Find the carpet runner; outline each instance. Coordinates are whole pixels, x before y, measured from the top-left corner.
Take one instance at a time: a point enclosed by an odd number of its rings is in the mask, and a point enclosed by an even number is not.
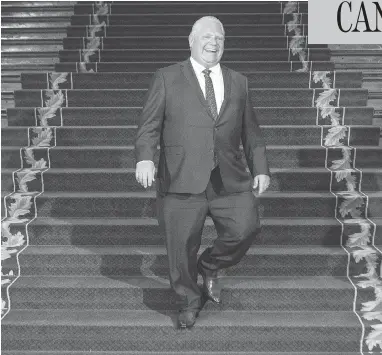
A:
[[[382,235],[382,149],[379,145],[380,128],[372,125],[373,108],[367,106],[368,91],[362,88],[362,72],[336,71],[328,46],[307,45],[307,2],[258,2],[192,2],[78,2],[54,73],[22,73],[22,90],[15,91],[16,107],[7,110],[9,127],[2,128],[2,348],[5,355],[82,355],[90,352],[100,355],[135,354],[246,354],[269,355],[308,354],[312,355],[380,353],[382,345],[382,283],[381,279]],[[135,180],[133,145],[142,104],[154,70],[187,59],[189,53],[187,37],[194,21],[206,14],[216,15],[223,23],[226,31],[226,47],[222,63],[248,76],[253,105],[266,140],[272,176],[270,189],[260,197],[262,233],[239,264],[221,272],[223,305],[219,306],[207,302],[194,328],[186,333],[174,329],[176,313],[174,295],[169,287],[164,236],[159,232],[155,216],[155,186],[145,191]],[[211,220],[206,220],[201,251],[217,237]]]

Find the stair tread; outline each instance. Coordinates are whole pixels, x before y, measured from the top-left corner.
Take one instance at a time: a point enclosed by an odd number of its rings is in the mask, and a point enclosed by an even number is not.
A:
[[[22,7],[34,8],[35,7],[53,8],[57,7],[68,6],[75,7],[73,6],[77,4],[77,1],[63,1],[59,0],[61,1],[16,1],[18,2],[12,1],[2,1],[1,7],[5,8]]]
[[[172,35],[149,35],[143,34],[145,35],[141,35],[113,36],[107,36],[102,38],[107,39],[133,38],[186,38],[189,36],[185,35],[180,35],[176,34]],[[229,37],[238,38],[251,38],[255,37],[266,38],[274,38],[274,37],[278,38],[282,37],[283,38],[288,36],[284,35],[260,35],[256,34],[250,35],[231,35],[229,34],[225,36],[225,38]],[[73,36],[69,37],[66,37],[66,39],[72,39],[93,38],[90,36]],[[305,36],[301,35],[297,37],[307,37]],[[292,36],[288,35],[290,36],[288,37],[294,37]],[[327,47],[322,47],[325,48]],[[252,48],[247,48],[250,49]]]
[[[13,284],[12,288],[103,288],[107,289],[114,288],[142,288],[165,289],[170,288],[168,284],[160,281],[155,277],[118,277],[118,279],[102,276],[22,276]],[[328,289],[354,289],[347,277],[319,276],[281,276],[251,277],[247,276],[223,277],[219,277],[219,284],[225,289]]]
[[[66,18],[61,21],[53,22],[45,21],[34,23],[36,22],[27,21],[23,20],[21,24],[17,22],[13,23],[12,22],[4,23],[1,24],[1,29],[12,30],[13,28],[15,32],[21,28],[23,32],[29,29],[34,29],[38,28],[42,30],[44,29],[51,30],[56,28],[60,29],[64,28],[66,29],[70,24],[70,19]],[[6,33],[8,32],[3,32]]]
[[[28,38],[22,39],[16,38],[18,39],[10,38],[1,38],[2,44],[3,45],[27,45],[42,44],[44,45],[48,43],[45,42],[49,42],[48,44],[52,44],[51,41],[54,44],[63,44],[63,39],[61,38]],[[35,43],[30,43],[33,42]]]
[[[92,126],[81,126],[57,126],[56,129],[64,130],[65,129],[74,129],[97,130],[112,130],[117,129],[132,130],[136,130],[138,127],[138,125],[116,125],[106,126],[108,125],[100,126]],[[284,124],[276,125],[271,125],[261,125],[259,126],[265,129],[273,128],[284,129],[303,130],[310,129],[321,130],[322,126],[314,125],[315,124],[309,125],[282,125]],[[382,129],[378,126],[371,124],[367,125],[365,124],[363,125],[347,125],[354,129],[361,128],[368,128],[378,130]],[[29,128],[36,128],[38,127],[24,126],[8,126],[1,129],[4,130],[26,130]],[[327,125],[328,128],[333,126]]]
[[[29,20],[36,21],[36,22],[41,19],[46,19],[48,23],[50,21],[48,20],[62,18],[69,19],[70,21],[71,15],[65,15],[50,13],[51,12],[47,13],[46,14],[46,15],[33,16],[29,16],[19,15],[20,16],[14,15],[8,15],[2,14],[1,19],[2,17],[2,20],[12,19]]]
[[[96,76],[103,75],[107,76],[116,75],[121,76],[128,75],[126,76],[137,74],[153,74],[153,71],[139,71],[135,72],[123,72],[125,73],[117,72],[100,72],[72,73],[79,76]],[[310,74],[309,72],[305,72],[287,71],[282,71],[250,71],[245,72],[241,71],[241,73],[245,73],[247,75],[260,75],[265,74],[270,75],[274,75],[276,76],[282,74],[296,75],[303,76],[301,75],[309,76]],[[338,70],[334,70],[334,72],[344,74],[349,74],[349,71],[340,69]],[[362,69],[357,71],[352,71],[351,74],[363,74]],[[35,74],[26,71],[22,75]],[[62,73],[60,72],[53,72],[56,73]],[[48,74],[46,73],[40,73],[43,74]],[[50,73],[52,72],[47,72]]]
[[[118,64],[153,64],[153,62],[151,61],[145,61],[141,60],[143,61],[132,61],[110,62],[102,62],[98,64],[106,64],[114,66]],[[248,60],[240,61],[230,60],[228,61],[221,61],[221,64],[225,65],[226,64],[228,65],[232,63],[238,63],[242,64],[253,63],[269,63],[269,61],[253,60]],[[159,60],[154,62],[158,64],[163,64],[164,66],[169,65],[175,64],[176,60],[170,61]],[[281,63],[285,63],[298,62],[299,64],[299,61],[294,61],[281,60],[277,61],[273,61],[271,62],[272,64]],[[317,63],[329,63],[333,64],[333,62],[329,61],[310,61],[312,60],[306,62],[311,63],[309,62]],[[79,62],[71,62],[67,61],[69,62],[62,62],[59,64],[66,64],[64,65],[75,64]],[[353,62],[353,64],[366,64],[361,62],[360,63],[354,62]]]
[[[2,322],[4,326],[8,325],[39,326],[62,326],[81,327],[85,326],[100,327],[110,326],[117,327],[151,327],[157,329],[158,326],[173,328],[173,322],[169,316],[175,312],[167,311],[161,311],[162,313],[149,310],[142,311],[126,310],[55,310],[50,309],[46,310],[12,310]],[[346,327],[350,328],[354,327],[359,328],[359,319],[353,312],[345,311],[310,311],[290,312],[286,311],[282,312],[270,311],[230,311],[202,311],[199,316],[198,321],[195,327],[223,327],[227,326],[246,327],[284,327],[288,328],[313,327]]]
[[[131,1],[118,1],[114,3],[111,4],[114,5],[118,6],[120,5],[128,7],[133,6],[140,5],[149,7],[152,6],[149,2]],[[171,3],[165,1],[157,1],[153,4],[156,5],[169,5],[171,4],[171,6],[176,5],[185,5],[185,6],[189,5],[189,3],[180,1],[171,1]],[[224,4],[227,5],[234,5],[239,4],[237,5],[249,4],[245,1],[225,1]],[[256,5],[269,5],[269,1],[256,1]],[[212,5],[216,3],[212,1],[204,1],[200,4],[203,5]],[[87,5],[87,1],[79,1],[78,3],[77,1],[77,6],[83,6]]]
[[[65,10],[69,11],[73,11],[74,9],[74,4],[64,5],[59,4],[53,5],[54,4],[49,5],[43,4],[46,2],[44,1],[40,1],[40,5],[37,4],[33,5],[26,5],[20,4],[16,0],[13,5],[5,5],[3,4],[1,5],[3,13],[16,12],[16,11],[31,13],[39,11],[54,12],[59,12]]]
[[[152,52],[154,53],[159,51],[174,52],[174,51],[185,52],[187,51],[187,49],[177,48],[159,48],[161,49],[153,48],[142,49],[136,48],[122,48],[118,49],[98,49],[105,52],[110,52],[127,51],[131,52],[142,51]],[[236,52],[240,50],[242,51],[244,50],[250,52],[255,52],[253,53],[264,51],[285,51],[285,52],[289,51],[289,48],[275,48],[261,47],[259,48],[232,48],[224,49],[225,52]],[[314,48],[309,50],[317,52],[320,51],[327,52],[331,51],[327,48],[323,47],[324,48]],[[80,49],[65,49],[60,52],[67,52],[71,51],[74,52],[78,52]],[[376,50],[370,49],[370,53],[380,54],[380,50]],[[353,50],[352,52],[361,54],[364,50],[360,51]]]
[[[33,33],[37,33],[41,34],[55,32],[53,33],[62,32],[62,38],[66,38],[66,36],[67,26],[58,26],[45,28],[39,27],[23,27],[19,28],[11,27],[6,25],[1,27],[2,33],[2,35],[7,35],[11,34],[16,35],[26,35]],[[9,39],[9,36],[5,38]]]
[[[183,27],[190,28],[190,25],[186,24],[175,24],[177,25],[171,24],[118,24],[112,24],[114,25],[109,25],[108,28],[128,28],[132,27],[137,28],[142,27],[146,28],[147,27],[174,27],[178,28],[179,27]],[[272,28],[276,27],[285,28],[286,24],[248,24],[242,23],[244,24],[230,24],[224,25],[225,28],[234,27],[247,27],[251,28],[262,27],[272,27]],[[84,29],[88,26],[84,24],[85,25],[70,25],[70,28],[79,29]],[[307,23],[300,26],[304,26],[307,27]],[[4,28],[7,28],[7,25],[5,25]],[[2,28],[3,30],[3,25]]]
[[[140,13],[130,13],[112,14],[108,15],[111,16],[146,16],[150,15],[163,16],[178,16],[191,15],[202,16],[200,12],[188,13],[184,13],[178,12],[180,13],[172,12],[148,12],[142,13],[144,12]],[[221,15],[244,15],[248,16],[255,15],[277,15],[281,17],[282,17],[283,13],[279,12],[266,12],[268,13],[262,12],[235,12],[231,13],[223,12],[214,12],[214,16]],[[88,15],[80,14],[76,14],[73,16],[79,18],[84,17],[88,17]],[[309,14],[306,12],[300,12],[298,13],[306,16]]]
[[[85,91],[90,92],[109,92],[114,91],[121,92],[128,91],[126,92],[135,91],[133,92],[140,91],[147,91],[147,89],[139,88],[131,88],[119,89],[103,88],[101,89],[61,89],[73,92],[81,92]],[[250,91],[283,91],[287,92],[296,91],[309,91],[313,92],[313,90],[326,90],[322,88],[249,88]],[[363,92],[368,92],[368,89],[360,88],[343,88],[337,90],[352,92],[358,91]],[[14,92],[41,92],[41,89],[23,89],[21,90],[17,90]],[[47,90],[46,88],[42,90]],[[271,106],[274,108],[276,106]]]
[[[136,218],[132,217],[128,218],[116,217],[111,218],[107,217],[61,217],[57,218],[49,217],[37,217],[29,224],[33,225],[37,225],[41,226],[46,225],[52,226],[56,225],[60,226],[75,225],[87,225],[116,226],[114,225],[123,226],[156,226],[158,223],[156,218]],[[267,225],[271,226],[275,225],[290,226],[322,225],[338,226],[340,222],[334,218],[307,217],[301,218],[296,217],[280,218],[275,217],[267,218],[263,217],[261,220],[262,225]],[[382,217],[372,217],[371,220],[377,225],[382,225]],[[213,225],[212,219],[208,216],[206,219],[205,225]]]
[[[54,173],[99,173],[134,173],[136,168],[49,168],[45,172]],[[270,169],[271,173],[316,173],[329,172],[329,170],[324,167],[311,167],[301,168],[297,167],[289,168],[275,168],[271,167]],[[361,171],[365,173],[382,173],[382,168],[362,168]],[[14,168],[2,168],[0,172],[7,174],[16,171]]]
[[[58,198],[62,197],[69,198],[115,198],[155,198],[156,194],[155,191],[150,191],[132,192],[128,191],[124,192],[123,191],[109,192],[96,192],[98,191],[90,192],[87,191],[83,192],[50,191],[48,192],[44,192],[39,196],[43,197],[54,198]],[[331,192],[293,191],[283,192],[285,191],[265,191],[261,197],[273,197],[286,198],[292,196],[295,198],[334,198],[334,196]],[[382,191],[372,191],[367,193],[369,197],[382,197]]]
[[[115,111],[126,109],[141,109],[141,106],[137,107],[127,106],[110,107],[100,106],[93,106],[91,107],[62,107],[61,110],[88,110],[86,109],[93,110],[117,110]],[[291,110],[295,111],[296,110],[304,109],[304,110],[308,109],[312,110],[317,111],[317,107],[307,106],[298,106],[292,107],[278,106],[280,107],[275,106],[271,107],[263,106],[256,106],[255,109],[276,110],[276,109]],[[373,111],[375,108],[368,106],[351,106],[346,109],[353,110],[360,109]],[[34,107],[14,107],[9,110],[29,110],[34,109]],[[33,74],[45,74],[47,73],[41,72],[33,72]],[[338,108],[342,108],[345,106],[338,106]],[[20,73],[19,71],[17,72],[10,72],[13,73]]]
[[[244,352],[240,351],[218,352],[213,351],[209,352],[202,352],[198,351],[196,355],[358,355],[361,353],[357,352],[314,352],[305,353],[299,352],[272,352],[271,354],[268,352]],[[173,351],[159,352],[152,352],[140,351],[138,354],[136,351],[110,352],[102,352],[94,351],[90,354],[95,355],[179,355],[179,351],[171,352]],[[42,351],[40,352],[28,351],[27,355],[88,355],[88,352],[84,352],[70,351],[71,352],[61,351],[48,352]],[[11,351],[3,350],[3,355],[26,355],[24,351],[20,352],[16,351]],[[195,352],[182,351],[181,354],[184,355],[195,355]]]
[[[100,150],[98,149],[107,150],[134,150],[134,145],[123,145],[115,146],[101,145],[103,146],[97,145],[98,146],[92,145],[87,146],[83,145],[81,146],[56,146],[49,148],[52,150],[60,149],[61,150],[78,150],[76,149],[85,150]],[[280,150],[296,150],[294,149],[303,150],[311,150],[324,149],[324,147],[320,145],[267,145],[267,150],[275,149]],[[382,150],[382,146],[371,146],[355,145],[351,146],[358,149],[369,150]],[[9,146],[5,146],[1,148],[4,150],[19,150],[21,147]],[[332,149],[340,149],[343,147],[335,147]]]
[[[58,218],[46,217],[38,217],[33,220],[32,224],[41,225],[66,225],[70,224],[81,225],[85,225],[89,224],[94,225],[131,225],[135,226],[146,225],[157,225],[158,223],[156,218],[133,218],[135,217],[127,218],[115,217],[111,218],[101,217],[62,217]],[[326,225],[337,225],[340,223],[334,218],[307,217],[301,218],[293,217],[283,218],[272,217],[274,218],[261,218],[262,224],[265,225],[315,225],[319,224]],[[373,217],[372,219],[377,225],[382,224],[382,217]],[[212,225],[212,221],[209,216],[206,220],[208,224]]]
[[[110,255],[167,255],[165,246],[127,246],[123,245],[107,246],[94,246],[56,245],[40,245],[38,246],[30,245],[23,251],[22,255],[101,255],[105,254]],[[263,245],[259,246],[251,246],[246,255],[344,255],[345,253],[344,249],[340,246],[325,246],[325,247],[318,245],[280,245],[276,246],[272,245]]]
[[[137,38],[141,39],[150,38],[184,38],[188,38],[188,36],[186,35],[165,35],[161,36],[153,35],[134,35],[132,36],[102,36],[103,39],[111,39],[132,38]],[[277,35],[259,35],[253,34],[255,35],[226,35],[225,38],[259,38],[270,38],[268,39],[277,38],[293,37],[295,36]],[[72,36],[70,37],[66,37],[67,41],[69,39],[74,39],[93,38],[90,36]],[[296,37],[307,37],[301,35]],[[119,49],[123,49],[125,48],[121,48]]]

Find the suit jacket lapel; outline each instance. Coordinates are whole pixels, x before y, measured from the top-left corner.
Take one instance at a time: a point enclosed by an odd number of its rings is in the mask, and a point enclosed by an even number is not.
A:
[[[201,103],[204,107],[207,113],[211,118],[213,120],[214,120],[212,115],[210,112],[207,102],[204,97],[204,95],[200,86],[197,78],[194,72],[190,59],[188,58],[187,60],[183,62],[181,67],[185,76],[189,83],[193,88]]]
[[[183,73],[191,86],[195,89],[194,90],[200,101],[206,110],[211,119],[215,122],[215,121],[209,109],[208,105],[193,69],[190,59],[188,58],[186,61],[182,62],[182,66]],[[230,97],[231,91],[231,76],[228,69],[224,66],[221,65],[222,72],[224,84],[224,98],[216,123],[220,119]]]

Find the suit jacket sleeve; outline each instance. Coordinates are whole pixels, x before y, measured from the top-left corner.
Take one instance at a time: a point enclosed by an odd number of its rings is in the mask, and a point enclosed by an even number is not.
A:
[[[140,118],[139,125],[135,142],[135,154],[136,162],[144,160],[149,160],[154,161],[154,156],[156,152],[160,137],[165,110],[165,88],[163,75],[160,69],[155,72],[144,101],[143,109]]]
[[[253,177],[260,174],[270,175],[270,173],[266,156],[266,149],[264,140],[254,112],[250,97],[248,86],[248,80],[246,77],[246,99],[242,124],[242,133],[241,137],[244,151],[250,171]]]

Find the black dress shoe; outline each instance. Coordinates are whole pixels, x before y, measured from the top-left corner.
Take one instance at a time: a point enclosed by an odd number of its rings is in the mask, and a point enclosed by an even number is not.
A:
[[[217,284],[218,282],[217,273],[211,276],[207,275],[206,274],[203,268],[198,263],[198,270],[201,275],[202,275],[203,279],[203,291],[205,295],[206,295],[208,299],[217,304],[221,304],[221,293],[219,288]]]
[[[179,311],[178,320],[178,328],[181,329],[191,328],[194,326],[196,319],[199,315],[199,311],[197,310],[181,310]]]

